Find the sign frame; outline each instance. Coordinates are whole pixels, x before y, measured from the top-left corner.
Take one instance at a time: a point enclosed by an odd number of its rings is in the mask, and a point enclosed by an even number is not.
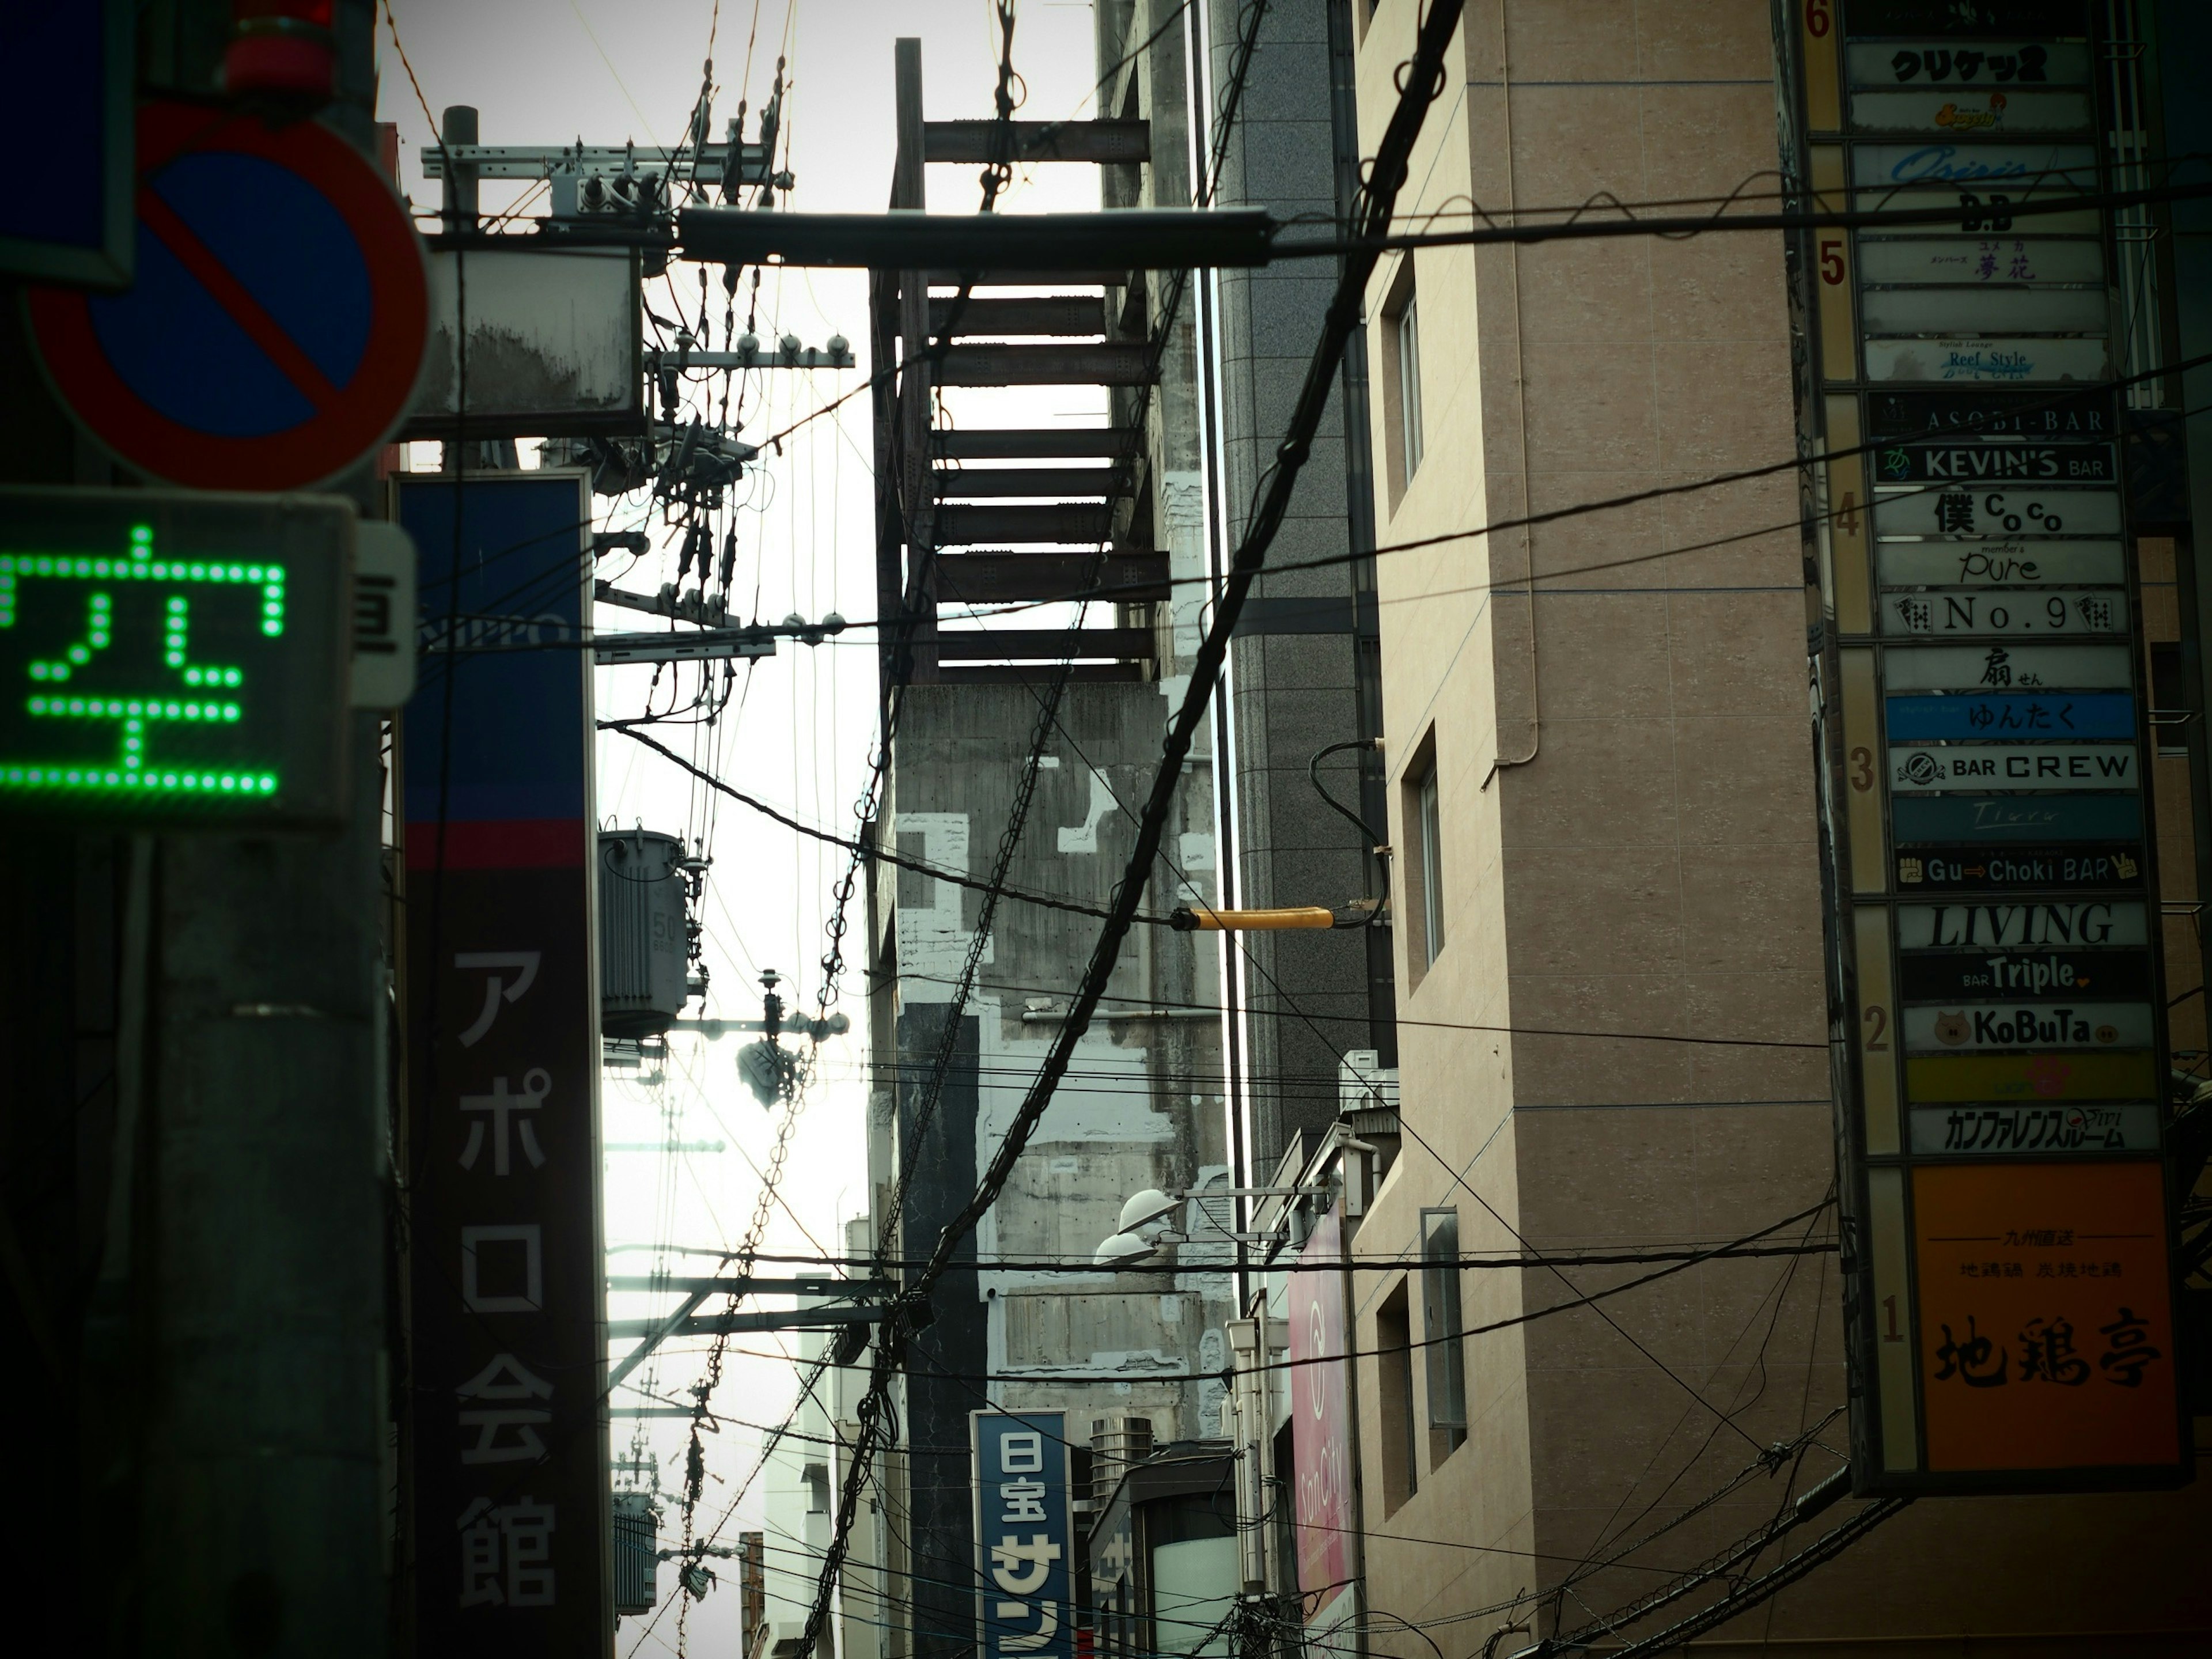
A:
[[[408,1398],[402,1449],[412,1511],[414,1624],[424,1651],[604,1659],[614,1629],[603,1200],[592,659],[588,645],[592,554],[589,478],[580,469],[400,475],[387,481],[393,517],[420,550],[422,632],[434,648],[450,611],[464,613],[463,651],[423,650],[422,680],[401,723],[397,759],[406,880],[401,999],[406,1032]],[[529,597],[506,601],[526,616],[494,616],[501,594],[517,588]],[[560,648],[501,652],[523,640]]]
[[[1970,700],[1986,715],[2057,714],[2063,688],[2047,677],[2058,653],[2109,649],[2087,644],[2019,648],[2018,636],[1978,641],[2038,659],[2040,680],[1993,681],[1984,695],[1930,672],[1938,659],[1914,665],[1925,685],[1889,685],[1881,667],[1890,655],[1918,648],[1880,626],[1886,591],[1878,584],[1877,537],[1899,533],[1893,514],[1877,526],[1868,486],[1878,450],[1809,464],[1802,478],[1808,611],[1814,624],[1809,665],[1817,750],[1821,841],[1827,906],[1832,1073],[1837,1112],[1853,1492],[1856,1496],[2149,1490],[2185,1485],[2193,1476],[2174,1256],[2175,1176],[2165,1156],[2165,1058],[2169,1048],[2162,987],[2162,930],[2153,927],[2142,946],[2101,956],[2128,958],[2113,970],[2153,1034],[2148,1051],[2137,1053],[2154,1091],[2158,1144],[2147,1149],[2036,1155],[2028,1146],[1944,1152],[1915,1144],[1912,1097],[1915,1077],[1941,1089],[1967,1073],[1904,1064],[1904,1001],[1925,1000],[1930,975],[1952,972],[1944,951],[1899,952],[1897,912],[1915,890],[1904,885],[1917,848],[1893,845],[1892,793],[1884,777],[1893,704],[1929,730],[1906,741],[1990,743],[2015,735],[1964,730],[1962,714]],[[2175,1409],[2169,1421],[2154,1404],[2130,1419],[2156,1431],[2134,1442],[2133,1462],[2113,1463],[2075,1458],[2052,1443],[1962,1462],[1941,1435],[1932,1443],[1929,1389],[1938,1384],[1932,1357],[1942,1344],[2014,1341],[2011,1329],[1963,1337],[1924,1313],[1921,1255],[1959,1242],[1920,1238],[1923,1176],[1996,1182],[2027,1189],[2057,1172],[2085,1171],[2082,1192],[2115,1170],[2139,1171],[2163,1195],[2164,1221],[2152,1273],[2165,1322],[2162,1360]],[[1857,317],[1864,261],[1856,232],[1828,254],[1833,234],[1793,238],[1794,322],[1811,354],[1797,390],[1801,436],[1808,454],[1857,450],[1863,433],[1898,443],[1984,441],[1969,414],[2014,410],[2005,421],[2025,439],[2111,443],[2119,400],[2109,384],[1985,388],[1973,364],[1948,385],[1930,381],[1924,391],[1884,378]],[[2141,831],[2125,847],[2086,839],[2079,844],[2097,869],[2111,869],[2116,847],[2136,866],[2131,884],[2058,883],[1917,893],[1918,902],[2055,903],[2103,897],[2160,916],[2140,574],[2124,493],[2117,497],[2128,629],[2105,636],[2126,641],[2124,677],[2107,661],[2090,675],[2102,739],[2133,744],[2137,785],[2132,793],[2103,797],[2136,801]],[[1835,179],[1856,182],[1861,149],[1895,149],[1900,136],[1850,130],[1842,9],[1822,0],[1792,6],[1796,27],[1785,32],[1788,54],[1797,71],[1787,157],[1811,206]],[[2106,963],[2060,939],[2051,948],[1988,953],[2045,981],[2080,974],[2087,988],[2065,993],[2085,1000],[2107,983]],[[2025,142],[2055,150],[2075,141],[2063,135],[1960,136],[1946,165],[1962,179],[2002,147]],[[2044,1079],[2026,1075],[2033,1048],[2008,1050],[2015,1060],[1970,1069],[2041,1092]],[[2108,281],[2118,269],[2109,215],[2094,227]],[[2021,859],[2040,871],[2061,851],[2021,842]],[[2124,736],[2100,705],[2124,696],[2132,706]],[[2072,10],[2092,51],[2096,45],[2089,7]],[[2096,1088],[2091,1070],[2053,1092]],[[1905,528],[1904,534],[1940,539],[1942,524]],[[1905,416],[1923,405],[1927,427],[1911,432]],[[1993,203],[1985,185],[1971,210],[1987,215]],[[2000,358],[2014,341],[1986,340]],[[1999,993],[1964,994],[1966,1003],[1993,1000]],[[1947,999],[1972,979],[1962,969]],[[2147,1269],[2140,1261],[2129,1269],[2132,1285]],[[2090,533],[2081,526],[2058,532],[2069,538]],[[2056,1236],[2065,1225],[2026,1230]],[[2016,801],[2057,799],[2022,793]]]
[[[1077,1659],[1078,1571],[1088,1572],[1075,1526],[1073,1484],[1073,1468],[1064,1410],[1011,1411],[977,1407],[969,1414],[978,1656],[995,1656],[1007,1652],[1038,1659]],[[1000,1533],[1001,1546],[989,1544],[984,1528],[986,1442],[997,1449],[1001,1478],[1007,1473],[1036,1474],[1036,1490],[1006,1493],[1003,1479],[987,1483],[999,1487],[1005,1513],[996,1526],[1036,1526],[1047,1530],[1027,1534]],[[1002,1608],[1024,1604],[1000,1599],[1016,1595],[1037,1597],[1041,1607],[1057,1610],[1049,1628],[1041,1632],[1016,1632]],[[1038,1468],[1017,1469],[1006,1463],[1007,1443],[1016,1436],[1036,1437]],[[1056,1542],[1060,1548],[1056,1562],[1020,1553]],[[1042,1568],[1040,1582],[1027,1590],[1019,1589],[1030,1567]],[[1021,1647],[1000,1648],[993,1638],[1000,1635],[1013,1636]],[[994,1435],[988,1425],[1020,1425],[1013,1432]]]
[[[136,71],[136,6],[131,0],[100,0],[100,57],[98,97],[101,151],[99,161],[100,235],[97,245],[0,234],[0,276],[110,291],[128,288],[134,270],[134,218]],[[79,23],[91,6],[58,7],[41,0],[13,0],[9,9],[36,13],[51,23],[72,12]],[[65,82],[55,89],[65,99],[81,88],[81,83]],[[68,190],[71,183],[66,179],[49,181],[48,188]],[[34,125],[40,115],[35,104],[30,114]],[[41,132],[38,138],[51,144],[52,134]]]
[[[354,561],[360,526],[355,503],[340,496],[13,486],[0,489],[0,669],[21,664],[34,684],[0,716],[0,802],[9,814],[63,821],[112,823],[147,830],[317,830],[343,825],[350,798]],[[19,708],[30,718],[115,721],[114,753],[106,757],[8,752]],[[88,612],[43,642],[17,633],[19,609],[46,581],[82,587]],[[154,680],[102,684],[106,654],[136,646],[162,657]],[[290,671],[265,700],[276,708],[257,719],[255,679],[264,659]],[[271,750],[240,751],[240,739],[266,728]],[[195,737],[215,728],[216,745],[192,758]],[[170,731],[180,733],[184,754],[170,749]]]
[[[589,246],[549,248],[520,237],[443,235],[428,240],[429,316],[422,380],[416,400],[397,434],[401,441],[514,436],[558,437],[640,434],[652,426],[647,393],[641,258],[636,250]],[[587,361],[605,352],[611,331],[621,332],[620,402],[607,398],[604,384],[588,398],[578,386],[594,372],[604,377],[607,364]],[[620,315],[611,330],[585,326],[589,304],[607,296],[592,291],[591,277],[621,283]],[[459,283],[466,282],[470,349],[467,410],[456,410],[459,377]],[[565,295],[544,278],[574,277]]]

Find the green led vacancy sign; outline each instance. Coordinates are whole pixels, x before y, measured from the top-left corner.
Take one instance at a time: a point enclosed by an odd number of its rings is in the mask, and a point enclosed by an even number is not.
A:
[[[350,643],[348,594],[356,513],[338,498],[121,490],[0,490],[0,813],[74,816],[155,824],[335,823],[343,810]]]

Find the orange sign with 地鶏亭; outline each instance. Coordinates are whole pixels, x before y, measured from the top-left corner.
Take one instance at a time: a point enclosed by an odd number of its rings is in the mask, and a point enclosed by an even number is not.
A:
[[[1912,1170],[1920,1355],[1928,1468],[1932,1472],[2173,1467],[2181,1461],[2163,1170],[2154,1162],[1924,1164]]]

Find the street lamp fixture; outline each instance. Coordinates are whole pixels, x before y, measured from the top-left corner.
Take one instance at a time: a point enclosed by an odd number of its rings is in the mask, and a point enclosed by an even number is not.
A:
[[[1184,1200],[1184,1196],[1172,1196],[1158,1188],[1146,1188],[1133,1194],[1123,1204],[1118,1224],[1121,1234],[1133,1233],[1139,1228],[1172,1214]]]
[[[1183,1203],[1192,1199],[1290,1197],[1304,1194],[1310,1189],[1294,1187],[1212,1187],[1202,1189],[1141,1189],[1126,1200],[1117,1220],[1117,1231],[1102,1243],[1094,1254],[1094,1265],[1104,1269],[1133,1267],[1153,1258],[1172,1262],[1175,1247],[1190,1242],[1188,1235],[1166,1223]],[[1233,1242],[1252,1242],[1261,1235],[1240,1233],[1216,1223],[1214,1229]]]
[[[1133,1266],[1152,1256],[1158,1247],[1155,1241],[1132,1232],[1118,1232],[1103,1242],[1094,1254],[1094,1267],[1115,1269]]]

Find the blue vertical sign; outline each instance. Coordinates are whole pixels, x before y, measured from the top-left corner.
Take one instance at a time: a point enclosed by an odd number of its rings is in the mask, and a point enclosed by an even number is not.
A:
[[[574,471],[501,471],[473,477],[406,474],[394,483],[395,514],[421,549],[422,684],[404,714],[402,784],[407,872],[409,1399],[416,1652],[480,1659],[605,1659],[613,1632],[599,1119],[599,1007],[592,952],[591,657],[581,641],[591,563],[588,483]]]
[[[1073,1533],[1069,1459],[1062,1412],[1015,1413],[971,1412],[975,1466],[980,1659],[1073,1659],[1074,1645]]]

